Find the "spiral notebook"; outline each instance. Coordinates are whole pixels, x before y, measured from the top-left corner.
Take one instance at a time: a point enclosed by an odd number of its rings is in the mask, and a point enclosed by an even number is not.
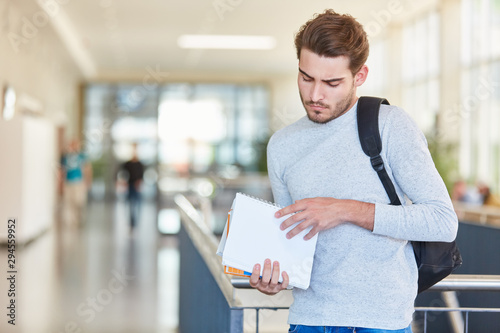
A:
[[[310,228],[303,231],[291,239],[286,239],[286,233],[292,229],[296,224],[285,230],[280,230],[280,224],[291,215],[275,219],[274,215],[281,207],[266,201],[241,193],[237,193],[228,216],[228,221],[222,236],[217,253],[222,256],[222,263],[225,267],[225,272],[238,275],[249,275],[254,265],[258,263],[262,265],[267,258],[280,263],[281,271],[286,271],[289,276],[289,286],[307,289],[309,285],[317,239],[317,235],[307,241],[302,238],[309,232]]]

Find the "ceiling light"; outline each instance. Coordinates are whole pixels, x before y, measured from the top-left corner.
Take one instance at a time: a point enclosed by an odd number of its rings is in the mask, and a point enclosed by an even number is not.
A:
[[[276,41],[274,37],[268,36],[226,35],[183,35],[178,38],[178,43],[179,47],[184,48],[207,49],[259,49],[261,50],[272,49],[276,46]]]

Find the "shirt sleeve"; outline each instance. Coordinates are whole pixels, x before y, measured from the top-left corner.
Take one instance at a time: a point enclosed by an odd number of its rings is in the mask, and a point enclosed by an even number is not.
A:
[[[400,239],[415,241],[437,241],[452,242],[456,237],[458,226],[458,220],[446,187],[434,164],[424,135],[410,117],[400,109],[391,107],[381,133],[383,149],[382,153],[388,173],[395,184],[402,206],[395,206],[377,203],[375,209],[374,233]],[[407,198],[411,202],[406,202],[403,197]]]
[[[274,200],[274,202],[282,207],[288,206],[293,203],[292,199],[290,195],[286,184],[283,178],[283,170],[281,170],[278,162],[279,158],[278,156],[279,152],[273,143],[273,139],[272,137],[268,145],[267,153],[267,157],[268,173]]]

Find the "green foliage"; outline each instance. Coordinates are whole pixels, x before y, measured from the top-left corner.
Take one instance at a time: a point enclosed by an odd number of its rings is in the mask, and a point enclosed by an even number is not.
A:
[[[433,159],[436,168],[444,181],[449,193],[451,193],[454,182],[459,178],[458,161],[458,144],[453,142],[446,142],[439,137],[439,135],[433,134],[426,135],[428,143],[428,147]]]
[[[106,169],[110,167],[109,166],[107,161],[104,157],[100,157],[99,159],[91,161],[92,170],[93,176],[92,174],[93,179],[104,179]]]
[[[269,138],[263,142],[258,143],[256,148],[258,152],[258,159],[257,164],[258,172],[262,173],[263,174],[267,174],[267,146]]]

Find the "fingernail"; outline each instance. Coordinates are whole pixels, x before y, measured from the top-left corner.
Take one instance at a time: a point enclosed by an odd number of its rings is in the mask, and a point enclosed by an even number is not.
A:
[[[280,216],[281,218],[281,213],[280,212],[276,212],[275,215],[275,217],[279,218]]]
[[[255,270],[260,270],[260,265],[258,264],[257,263],[254,267]]]

